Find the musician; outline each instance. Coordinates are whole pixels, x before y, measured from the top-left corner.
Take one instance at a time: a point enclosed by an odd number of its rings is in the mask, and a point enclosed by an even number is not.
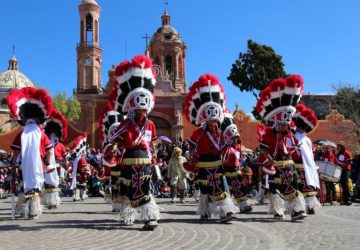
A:
[[[278,220],[283,220],[285,211],[290,209],[291,213],[291,220],[299,220],[306,217],[305,209],[305,201],[302,193],[298,190],[297,183],[298,176],[295,167],[294,161],[298,160],[301,156],[299,151],[297,138],[291,133],[289,125],[296,110],[295,106],[298,102],[302,94],[303,86],[303,80],[301,76],[297,75],[291,75],[286,79],[276,79],[271,82],[269,86],[262,91],[258,100],[256,107],[257,111],[268,124],[272,124],[272,127],[269,126],[264,129],[260,146],[262,157],[263,170],[269,175],[269,189],[271,193],[270,200],[270,212],[274,213],[274,218]]]
[[[327,145],[323,145],[322,144],[321,149],[323,152],[320,158],[320,161],[327,162],[336,163],[336,159],[334,155],[331,151],[331,147],[330,147]],[[335,200],[336,192],[335,184],[332,182],[324,181],[325,185],[326,191],[327,200],[332,204],[332,201]]]
[[[198,81],[191,86],[185,102],[185,115],[191,123],[200,128],[196,129],[188,140],[191,148],[190,161],[195,161],[198,168],[197,173],[197,181],[200,186],[200,198],[198,208],[198,212],[202,220],[208,220],[212,214],[220,216],[220,222],[225,223],[235,219],[234,213],[240,211],[233,202],[228,192],[225,191],[223,174],[224,174],[221,158],[221,151],[224,141],[221,134],[220,125],[224,118],[225,100],[225,94],[222,86],[215,75],[210,74],[206,74],[199,77]]]
[[[352,205],[351,199],[350,186],[349,184],[350,180],[352,164],[352,156],[351,152],[347,150],[347,146],[346,145],[343,141],[339,141],[337,144],[336,164],[337,164],[342,167],[342,173],[340,179],[340,184],[343,190],[343,200],[342,205]]]

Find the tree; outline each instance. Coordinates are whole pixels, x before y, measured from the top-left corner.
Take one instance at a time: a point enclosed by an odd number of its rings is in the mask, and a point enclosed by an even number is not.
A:
[[[67,97],[67,95],[64,91],[63,93],[58,92],[53,99],[53,106],[60,112],[70,121],[72,121],[78,119],[79,117],[80,109],[81,111],[80,103],[76,98],[74,95],[70,97]]]
[[[336,109],[347,118],[352,120],[355,124],[357,127],[357,136],[360,143],[360,91],[360,87],[359,86],[355,87],[351,85],[340,85],[339,87],[335,87],[336,91],[335,100],[336,105]]]
[[[360,127],[360,87],[356,87],[349,85],[342,85],[334,89],[336,89],[335,101],[336,105],[336,109],[347,118],[352,120],[357,126],[358,127]]]
[[[276,54],[274,50],[269,46],[257,44],[251,40],[248,40],[248,49],[246,53],[240,52],[239,57],[232,66],[231,72],[227,79],[229,80],[237,87],[242,91],[251,92],[257,99],[261,90],[267,87],[272,80],[286,77],[286,73],[284,70],[284,64],[281,56]],[[257,119],[259,116],[254,107],[253,114]]]

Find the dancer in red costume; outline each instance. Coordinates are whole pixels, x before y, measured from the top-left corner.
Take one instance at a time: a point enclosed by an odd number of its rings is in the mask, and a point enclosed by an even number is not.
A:
[[[224,140],[224,144],[222,148],[222,157],[223,165],[227,182],[229,186],[230,192],[239,208],[240,208],[240,212],[245,213],[251,211],[252,207],[248,205],[247,201],[248,199],[247,192],[248,194],[248,186],[245,182],[243,176],[246,173],[242,173],[243,166],[240,165],[241,155],[241,146],[238,142],[240,137],[237,127],[233,119],[231,112],[227,109],[225,112],[225,116],[224,120],[221,125],[221,129],[223,134]]]
[[[228,222],[235,219],[234,214],[240,211],[233,202],[229,193],[225,192],[224,181],[224,171],[221,159],[221,150],[224,143],[220,128],[220,125],[224,118],[225,100],[225,94],[222,86],[215,75],[210,74],[206,74],[199,77],[199,79],[191,86],[185,102],[185,115],[192,124],[199,127],[188,140],[191,148],[191,157],[190,162],[193,162],[197,169],[197,182],[199,183],[201,192],[199,201],[198,212],[202,219],[209,219],[211,215],[216,215],[220,216],[220,222]]]
[[[316,197],[318,188],[319,190],[320,186],[319,176],[317,171],[317,167],[314,160],[313,149],[311,140],[305,135],[310,132],[314,129],[318,122],[317,118],[313,111],[302,104],[298,104],[296,107],[296,112],[293,117],[293,121],[295,122],[296,130],[295,136],[298,141],[298,146],[301,153],[301,157],[295,160],[295,165],[299,176],[298,183],[299,190],[301,191],[305,198],[307,211],[308,214],[314,214],[321,207],[320,203]]]
[[[52,145],[42,126],[46,120],[51,114],[53,109],[52,104],[52,99],[44,89],[36,89],[32,87],[25,87],[19,90],[12,90],[7,98],[8,105],[13,116],[24,129],[16,136],[11,148],[15,151],[12,162],[14,166],[21,161],[21,172],[23,180],[23,194],[19,195],[17,207],[17,211],[26,218],[31,219],[37,218],[42,212],[39,195],[43,186],[44,180],[44,172],[53,170],[54,166],[49,165],[50,155],[49,149],[51,149]]]
[[[109,140],[112,144],[111,152],[121,152],[121,159],[119,163],[121,168],[120,181],[120,190],[122,198],[119,208],[120,218],[127,225],[132,224],[136,218],[145,221],[144,230],[154,230],[157,226],[157,221],[160,217],[159,208],[149,191],[151,175],[152,154],[154,150],[153,141],[156,140],[156,129],[154,123],[147,117],[154,106],[155,97],[153,94],[156,82],[156,76],[152,64],[151,59],[142,55],[133,58],[131,62],[126,61],[121,63],[115,70],[115,77],[116,81],[114,85],[113,96],[115,110],[122,114],[127,115],[127,118],[117,127],[113,136]]]
[[[54,147],[50,151],[50,165],[54,167],[54,171],[45,174],[45,178],[44,193],[42,200],[43,204],[47,206],[49,209],[56,208],[60,205],[61,201],[59,194],[60,189],[58,188],[59,184],[59,177],[57,169],[61,169],[64,158],[65,160],[66,152],[65,147],[60,141],[66,140],[67,134],[67,129],[68,123],[66,119],[60,112],[55,109],[54,108],[51,117],[46,120],[44,127],[46,135],[50,138],[51,143]]]
[[[87,198],[86,190],[87,186],[87,179],[91,174],[90,166],[86,160],[85,156],[87,149],[87,133],[85,133],[77,137],[70,149],[70,161],[72,161],[72,168],[69,168],[68,172],[71,172],[72,180],[70,189],[74,191],[73,197],[73,201],[83,200]]]
[[[297,75],[291,75],[286,79],[277,79],[272,81],[270,85],[261,92],[256,108],[261,117],[270,125],[264,129],[260,146],[262,155],[264,172],[269,174],[270,205],[270,210],[276,219],[282,220],[286,210],[291,210],[291,220],[297,220],[302,219],[306,216],[305,209],[305,201],[303,196],[297,187],[297,182],[298,176],[295,167],[294,160],[300,159],[300,150],[298,147],[298,141],[291,132],[289,125],[296,110],[296,106],[303,92],[303,80],[301,76]]]

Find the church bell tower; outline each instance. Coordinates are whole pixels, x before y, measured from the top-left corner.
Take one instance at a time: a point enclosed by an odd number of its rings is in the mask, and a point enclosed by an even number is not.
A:
[[[102,55],[103,53],[99,41],[99,20],[101,9],[95,0],[83,0],[78,7],[80,16],[80,41],[77,46],[77,94],[96,94],[101,88],[101,73]]]

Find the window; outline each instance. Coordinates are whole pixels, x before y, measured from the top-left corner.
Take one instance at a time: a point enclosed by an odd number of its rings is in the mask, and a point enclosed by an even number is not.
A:
[[[172,75],[173,71],[173,66],[172,57],[168,55],[167,57],[166,55],[165,62],[165,71],[168,75]]]
[[[86,17],[86,40],[87,44],[91,44],[93,40],[93,19],[91,15],[92,14],[88,14]]]

